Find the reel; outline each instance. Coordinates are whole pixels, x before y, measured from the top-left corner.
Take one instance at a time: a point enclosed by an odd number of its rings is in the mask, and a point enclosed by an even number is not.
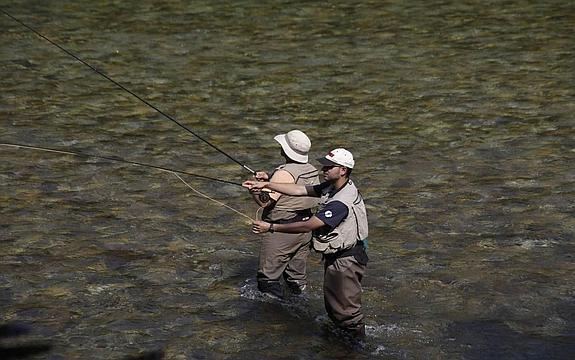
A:
[[[261,192],[258,196],[260,201],[266,203],[264,202],[268,202],[270,200],[270,196],[268,192]]]

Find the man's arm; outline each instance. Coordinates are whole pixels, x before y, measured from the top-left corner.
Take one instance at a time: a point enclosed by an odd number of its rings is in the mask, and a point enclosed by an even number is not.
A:
[[[329,203],[320,211],[306,221],[297,222],[285,224],[273,224],[261,221],[254,221],[252,224],[252,231],[255,233],[262,233],[275,231],[285,233],[302,233],[312,231],[327,226],[332,229],[337,227],[349,214],[349,210],[345,204],[339,201],[334,201]]]
[[[262,221],[257,220],[253,222],[252,227],[252,231],[257,234],[274,231],[285,233],[303,233],[312,231],[321,228],[326,224],[316,216],[312,216],[311,218],[305,221],[302,221],[284,224],[272,224]]]

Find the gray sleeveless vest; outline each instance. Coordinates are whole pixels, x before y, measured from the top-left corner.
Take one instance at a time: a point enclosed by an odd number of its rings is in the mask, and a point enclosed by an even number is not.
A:
[[[263,221],[273,222],[290,220],[295,218],[306,211],[311,215],[311,209],[317,206],[318,200],[317,198],[305,196],[294,196],[282,195],[278,200],[273,207],[264,209],[262,216]],[[318,171],[313,165],[297,163],[288,163],[278,167],[276,170],[284,170],[291,174],[294,179],[296,184],[303,185],[314,185],[319,184]]]
[[[313,246],[316,251],[326,254],[331,254],[351,248],[360,240],[366,239],[368,235],[368,224],[366,211],[363,199],[358,190],[350,179],[347,184],[331,197],[328,196],[334,191],[333,187],[326,188],[322,194],[320,202],[320,209],[324,207],[330,202],[335,201],[339,201],[346,205],[348,209],[348,216],[335,228],[327,234],[314,234],[313,241]]]

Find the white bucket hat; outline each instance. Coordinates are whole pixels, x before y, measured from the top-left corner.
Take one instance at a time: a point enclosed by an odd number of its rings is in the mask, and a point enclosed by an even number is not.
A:
[[[293,130],[285,134],[281,134],[274,137],[274,139],[281,145],[284,152],[289,158],[297,162],[304,163],[308,163],[308,153],[311,147],[311,142],[309,138],[302,131],[298,130]]]
[[[329,166],[332,165],[337,165],[346,167],[352,169],[355,164],[352,153],[345,149],[341,148],[338,148],[331,151],[323,157],[317,159],[320,164]]]

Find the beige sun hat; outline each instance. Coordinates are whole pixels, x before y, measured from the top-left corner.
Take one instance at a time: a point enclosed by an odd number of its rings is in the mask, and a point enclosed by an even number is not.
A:
[[[289,158],[297,162],[302,163],[308,163],[308,153],[311,147],[311,142],[306,134],[299,130],[292,130],[285,134],[281,134],[274,137],[274,139],[281,145],[284,152]]]

